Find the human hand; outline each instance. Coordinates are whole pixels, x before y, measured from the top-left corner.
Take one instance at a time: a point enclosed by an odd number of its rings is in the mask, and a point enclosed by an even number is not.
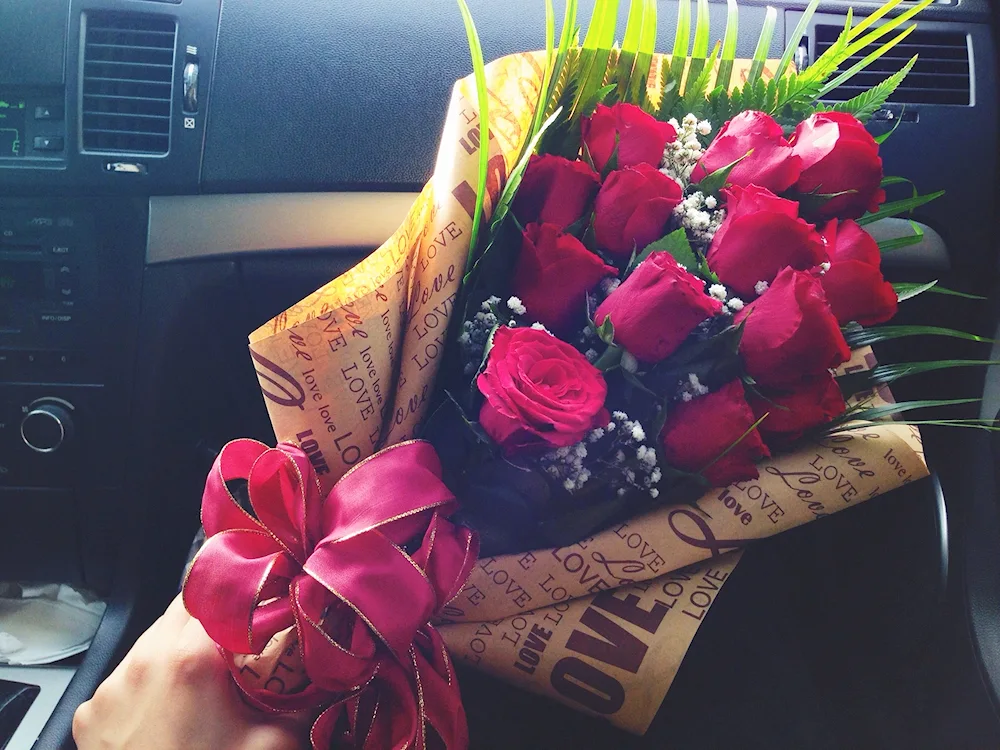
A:
[[[302,715],[270,715],[259,712],[244,702],[221,655],[199,622],[190,617],[178,596],[162,616],[142,635],[119,665],[97,690],[93,698],[79,707],[73,720],[73,735],[79,750],[295,750],[308,747],[309,717]]]

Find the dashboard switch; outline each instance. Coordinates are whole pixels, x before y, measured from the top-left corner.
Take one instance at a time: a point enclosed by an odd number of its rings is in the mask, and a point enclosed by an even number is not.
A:
[[[34,404],[22,420],[20,430],[22,439],[26,446],[39,453],[55,453],[73,434],[73,423],[69,404],[64,405],[53,400]]]
[[[36,106],[34,110],[34,119],[39,120],[60,121],[64,119],[64,108],[60,105],[43,105],[41,106]]]
[[[184,112],[190,114],[194,114],[198,112],[198,91],[199,63],[190,59],[185,65],[183,71],[183,90]]]
[[[33,139],[33,147],[35,151],[53,151],[51,152],[63,151],[64,147],[64,138],[60,136],[38,136]]]

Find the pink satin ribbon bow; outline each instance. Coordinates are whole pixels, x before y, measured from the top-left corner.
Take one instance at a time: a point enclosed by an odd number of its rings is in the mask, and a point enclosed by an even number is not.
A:
[[[288,711],[327,706],[312,728],[313,748],[416,749],[439,747],[462,750],[469,744],[466,723],[456,678],[441,637],[428,622],[461,591],[478,556],[478,539],[474,533],[445,519],[458,505],[441,479],[441,464],[431,444],[417,440],[392,446],[353,467],[324,498],[305,452],[286,443],[273,449],[253,440],[235,440],[223,448],[206,483],[201,516],[208,539],[191,566],[183,591],[184,604],[224,652],[234,677],[252,702],[269,710]],[[232,654],[259,654],[275,635],[295,627],[299,654],[311,684],[300,691],[282,694],[247,684]],[[253,513],[242,508],[225,483],[245,478]],[[421,538],[420,546],[408,553],[403,546]]]

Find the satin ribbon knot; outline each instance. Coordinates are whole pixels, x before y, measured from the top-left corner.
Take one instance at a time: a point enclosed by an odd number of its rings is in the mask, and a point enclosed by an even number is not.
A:
[[[456,679],[441,637],[428,623],[461,591],[477,559],[478,539],[474,533],[447,520],[458,504],[441,479],[441,465],[433,448],[424,441],[412,441],[387,448],[355,466],[323,497],[308,457],[295,445],[281,444],[275,449],[253,440],[236,440],[224,446],[207,480],[201,508],[207,540],[192,563],[182,591],[185,605],[221,648],[238,683],[252,702],[269,710],[288,711],[327,706],[312,728],[314,748],[465,748],[467,731]],[[308,678],[305,688],[280,693],[248,678],[234,654],[260,654],[272,639],[293,631],[296,654]],[[244,479],[250,507],[245,509],[230,488]]]

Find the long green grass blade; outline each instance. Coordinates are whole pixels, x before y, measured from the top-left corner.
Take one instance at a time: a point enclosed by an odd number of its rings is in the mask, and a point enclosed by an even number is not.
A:
[[[988,299],[985,297],[956,291],[939,286],[937,280],[926,283],[913,283],[903,282],[891,284],[897,294],[899,301],[910,299],[924,292],[929,292],[958,297],[966,299],[982,301]]]
[[[752,85],[761,77],[769,52],[777,18],[777,12],[775,8],[768,6],[766,12],[765,18],[753,57],[747,80],[747,85]]]
[[[819,5],[820,0],[810,0],[799,21],[787,41],[786,46],[775,73],[775,78],[781,78],[784,74],[792,60],[801,40],[806,34],[809,22]]]
[[[984,343],[994,343],[994,340],[963,331],[944,327],[917,325],[898,325],[894,326],[882,326],[867,328],[857,328],[845,331],[845,338],[851,348],[856,348],[890,340],[912,336],[937,336],[948,337]]]
[[[943,400],[918,400],[901,402],[894,404],[889,404],[881,406],[864,408],[845,414],[845,421],[859,420],[864,421],[871,421],[918,409],[965,405],[973,403],[978,403],[981,399],[947,399]]]
[[[820,90],[818,98],[821,98],[849,80],[855,75],[868,67],[871,63],[880,58],[887,52],[901,42],[916,29],[915,24],[905,29],[889,41],[874,50],[841,74],[826,83]]]
[[[512,202],[531,157],[548,128],[557,120],[562,113],[563,109],[559,108],[543,123],[527,145],[519,161],[512,170],[497,205],[497,208],[492,219],[491,229],[495,230],[508,214]]]
[[[935,280],[925,283],[898,283],[892,285],[897,294],[897,301],[902,302],[911,299],[925,292],[930,291],[935,288],[938,282]]]
[[[857,38],[856,37],[867,28],[871,26],[906,0],[888,0],[875,11],[863,19],[849,31],[849,39]]]
[[[545,0],[546,18],[546,52],[544,73],[539,95],[539,100],[534,113],[529,137],[533,136],[541,125],[548,107],[550,85],[554,74],[555,56],[555,47],[554,12],[552,0]]]
[[[863,226],[874,222],[884,218],[895,216],[899,214],[912,212],[914,209],[924,205],[942,196],[945,191],[937,191],[937,192],[925,195],[908,198],[883,204],[877,212],[867,214],[858,219],[857,223]]]
[[[900,237],[883,240],[877,243],[880,251],[883,253],[918,244],[923,241],[925,234],[919,224],[911,220],[909,222],[914,234]]]
[[[581,52],[581,81],[570,117],[573,122],[580,113],[582,104],[592,98],[595,91],[603,85],[612,49],[617,21],[618,0],[597,0]]]
[[[466,272],[471,271],[476,259],[478,238],[486,195],[486,190],[489,154],[489,140],[488,95],[483,55],[479,37],[470,12],[465,0],[458,0],[466,31],[472,62],[477,93],[479,113],[479,132],[480,136],[476,200],[470,237],[469,252],[466,265]]]
[[[739,9],[736,0],[727,0],[727,20],[722,49],[720,65],[716,83],[723,91],[728,92],[730,88],[734,63],[736,55],[736,49],[739,21]]]
[[[874,385],[887,385],[905,377],[946,369],[966,367],[986,367],[1000,364],[1000,360],[954,360],[942,360],[884,365],[877,366],[870,372],[870,382]]]
[[[671,62],[673,68],[676,70],[678,65],[682,65],[688,56],[690,37],[690,21],[691,15],[690,0],[679,0],[678,7],[678,16]]]
[[[888,19],[882,24],[872,29],[868,33],[860,34],[858,30],[866,28],[865,20],[854,28],[850,34],[851,42],[843,52],[844,60],[856,54],[865,48],[873,44],[881,38],[903,25],[924,9],[934,2],[934,0],[922,0],[898,16]]]
[[[691,55],[692,58],[707,58],[709,47],[710,26],[709,9],[708,0],[697,0],[697,11],[694,35],[694,40]]]
[[[657,9],[656,0],[633,0],[633,2],[641,1],[644,7],[636,57],[628,78],[628,85],[623,95],[619,97],[621,101],[635,104],[648,110],[650,105],[648,83],[656,44],[657,32]]]
[[[630,0],[630,4],[625,35],[621,45],[616,68],[616,73],[619,99],[624,99],[630,87],[632,70],[637,57],[646,6],[645,0]]]

